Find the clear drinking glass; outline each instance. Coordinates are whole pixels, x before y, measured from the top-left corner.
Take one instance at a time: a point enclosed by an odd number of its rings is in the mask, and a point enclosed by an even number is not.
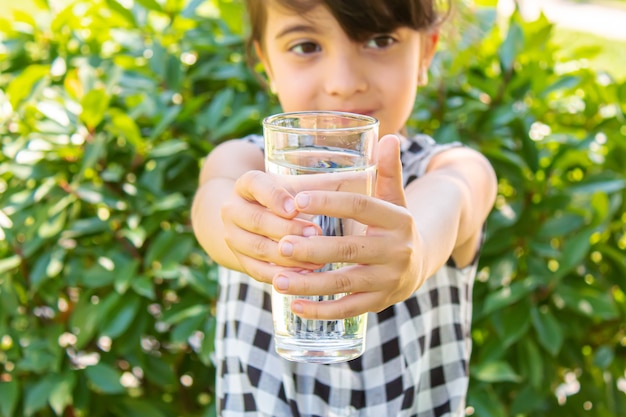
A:
[[[374,117],[342,112],[298,112],[278,114],[267,118],[263,121],[265,147],[265,164],[267,172],[287,177],[282,179],[288,184],[293,181],[293,189],[319,189],[349,191],[372,196],[376,173],[376,151],[378,140],[378,122]],[[334,363],[354,359],[364,352],[367,314],[340,320],[308,320],[300,318],[291,311],[291,302],[298,297],[319,301],[338,299],[347,294],[339,294],[327,296],[300,296],[284,295],[272,290],[272,304],[276,350],[284,358],[295,361],[317,363]],[[339,236],[365,233],[365,227],[352,219],[342,219],[325,216],[301,216],[319,224],[325,236]],[[343,262],[324,265],[319,271],[333,270],[346,266]]]

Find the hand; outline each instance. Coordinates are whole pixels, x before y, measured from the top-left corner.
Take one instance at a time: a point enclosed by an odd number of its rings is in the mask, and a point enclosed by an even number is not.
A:
[[[274,276],[280,271],[289,270],[298,271],[304,269],[310,270],[320,268],[320,264],[303,261],[281,255],[278,249],[278,241],[286,235],[307,237],[322,233],[318,225],[298,218],[293,198],[294,188],[286,183],[287,179],[257,171],[251,171],[244,174],[236,181],[234,191],[221,207],[221,216],[224,227],[226,243],[237,259],[243,271],[258,281],[271,283]]]
[[[406,206],[400,158],[399,141],[395,136],[386,136],[380,141],[378,172],[374,197],[342,191],[309,191],[298,193],[295,197],[296,208],[300,213],[319,214],[340,218],[351,218],[368,226],[366,236],[325,237],[321,236],[306,237],[291,235],[279,240],[281,254],[297,262],[307,262],[311,264],[324,264],[334,262],[346,262],[354,265],[327,272],[311,272],[301,273],[292,269],[283,269],[273,280],[274,289],[282,293],[296,295],[326,295],[342,293],[350,293],[339,300],[320,302],[297,299],[292,304],[292,310],[301,317],[311,319],[339,319],[355,316],[368,311],[380,311],[393,304],[404,300],[420,287],[425,278],[420,256],[421,240],[412,216]]]

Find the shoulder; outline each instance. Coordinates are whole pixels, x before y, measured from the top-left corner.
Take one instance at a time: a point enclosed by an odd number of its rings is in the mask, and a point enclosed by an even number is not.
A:
[[[432,166],[432,162],[448,151],[465,147],[459,142],[455,142],[444,144],[437,143],[432,137],[422,134],[418,134],[407,138],[402,142],[401,149],[401,156],[403,167],[403,171],[406,180],[405,185],[420,177],[430,170]]]
[[[229,140],[220,144],[213,149],[206,158],[203,164],[200,181],[203,182],[210,178],[217,177],[224,177],[237,178],[247,171],[254,170],[264,170],[264,156],[262,142],[262,137],[255,135],[243,138]]]

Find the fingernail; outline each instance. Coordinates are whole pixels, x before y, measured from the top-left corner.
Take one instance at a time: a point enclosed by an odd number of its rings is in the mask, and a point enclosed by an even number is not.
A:
[[[303,312],[303,308],[302,304],[297,302],[293,302],[292,305],[292,311],[297,314],[301,313]]]
[[[274,284],[277,290],[284,291],[288,289],[289,285],[289,281],[287,277],[280,275],[274,279]]]
[[[279,247],[279,248],[281,255],[286,256],[291,256],[293,253],[293,244],[287,241],[286,242],[282,242]]]
[[[306,237],[316,236],[317,235],[317,231],[316,228],[312,227],[307,227],[303,229],[303,236]]]
[[[297,206],[301,208],[305,208],[309,204],[310,200],[310,196],[307,194],[303,193],[296,195],[296,200]]]
[[[290,214],[295,211],[295,205],[293,199],[289,198],[289,199],[285,201],[283,206],[285,211]]]

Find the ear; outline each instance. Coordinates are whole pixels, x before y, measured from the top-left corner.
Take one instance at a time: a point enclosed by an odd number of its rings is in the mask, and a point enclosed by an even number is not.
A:
[[[423,87],[428,81],[428,70],[437,49],[437,45],[439,37],[439,31],[435,29],[427,32],[423,33],[420,48],[420,58],[418,80],[418,84]]]
[[[266,74],[268,78],[267,84],[272,94],[276,94],[276,90],[272,72],[268,59],[264,52],[262,47],[258,41],[254,41],[255,52],[261,63]]]

